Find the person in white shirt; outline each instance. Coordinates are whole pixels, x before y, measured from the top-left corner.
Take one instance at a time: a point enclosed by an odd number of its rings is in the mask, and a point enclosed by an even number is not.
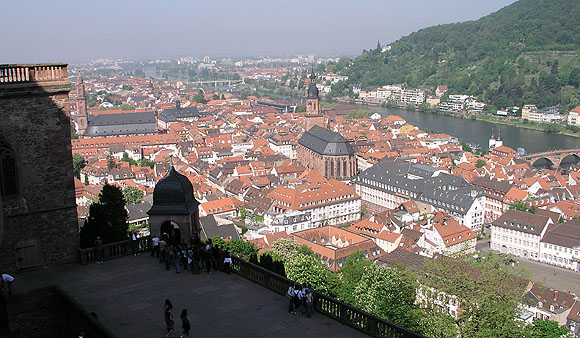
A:
[[[1,289],[4,290],[6,284],[7,291],[8,289],[8,294],[11,295],[12,293],[12,284],[14,281],[14,277],[8,274],[4,273],[2,273],[1,276]]]
[[[153,249],[151,253],[151,257],[153,257],[156,255],[157,258],[159,258],[159,252],[160,254],[159,247],[159,243],[160,239],[156,236],[155,235],[152,239]]]

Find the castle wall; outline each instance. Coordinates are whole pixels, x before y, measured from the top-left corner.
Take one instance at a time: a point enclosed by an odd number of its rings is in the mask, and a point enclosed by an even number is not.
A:
[[[0,240],[0,265],[7,271],[76,262],[79,237],[75,198],[70,137],[71,130],[68,112],[68,93],[71,85],[65,77],[53,83],[0,84],[0,111],[2,118],[0,125],[0,141],[11,149],[15,156],[18,176],[18,194],[2,197],[2,222]]]

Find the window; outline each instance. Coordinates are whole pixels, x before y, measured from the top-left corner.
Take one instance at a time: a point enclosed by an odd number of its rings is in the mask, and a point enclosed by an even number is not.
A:
[[[16,161],[14,157],[13,153],[9,148],[3,147],[0,143],[0,196],[10,196],[18,194],[18,185],[17,172]]]

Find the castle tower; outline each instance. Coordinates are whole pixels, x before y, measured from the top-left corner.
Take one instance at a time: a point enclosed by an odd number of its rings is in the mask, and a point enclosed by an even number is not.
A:
[[[0,265],[6,272],[76,262],[79,245],[79,232],[76,208],[71,146],[71,131],[69,111],[69,93],[71,85],[68,79],[66,64],[47,64],[27,65],[0,65],[0,113],[3,118],[0,128],[0,219]]]
[[[308,131],[314,126],[317,125],[321,127],[325,127],[324,122],[324,117],[321,112],[319,95],[319,91],[316,85],[315,81],[316,77],[313,70],[310,76],[310,81],[307,92],[306,109],[305,117],[306,123],[305,130]]]
[[[84,84],[82,77],[79,77],[76,85],[77,95],[77,112],[78,134],[83,135],[87,127],[87,109]]]

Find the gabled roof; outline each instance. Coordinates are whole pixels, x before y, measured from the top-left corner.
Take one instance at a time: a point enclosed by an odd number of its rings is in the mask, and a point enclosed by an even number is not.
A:
[[[322,155],[332,155],[336,156],[341,155],[354,155],[355,153],[347,139],[338,133],[322,127],[315,125],[308,131],[304,133],[298,141],[298,143],[311,150]]]

